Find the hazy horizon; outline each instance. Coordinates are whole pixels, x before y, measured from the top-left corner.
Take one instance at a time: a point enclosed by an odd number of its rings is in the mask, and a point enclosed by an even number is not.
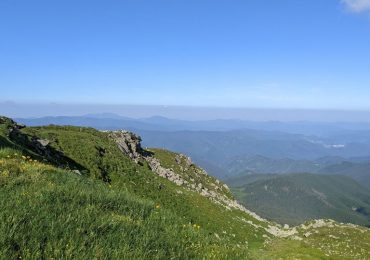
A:
[[[146,118],[156,116],[160,116],[172,119],[187,120],[193,121],[202,120],[231,119],[235,120],[256,121],[270,121],[293,122],[305,121],[308,122],[342,122],[365,123],[370,122],[370,111],[352,110],[334,110],[312,109],[292,109],[270,108],[222,107],[177,106],[143,105],[121,105],[87,104],[37,103],[22,103],[11,101],[0,102],[0,110],[2,115],[17,118],[33,118],[51,116],[84,116],[88,114],[115,114],[119,116],[131,118]]]

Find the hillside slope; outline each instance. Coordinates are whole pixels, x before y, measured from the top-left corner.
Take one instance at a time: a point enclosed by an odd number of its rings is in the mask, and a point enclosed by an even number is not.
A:
[[[127,132],[100,132],[90,128],[55,126],[25,128],[6,118],[0,116],[0,194],[1,200],[0,255],[5,258],[72,258],[121,259],[125,256],[136,259],[167,259],[172,258],[195,259],[238,259],[242,258],[261,259],[281,258],[286,255],[324,258],[327,254],[334,258],[353,257],[370,257],[370,251],[366,246],[370,238],[368,229],[331,222],[320,226],[306,226],[316,235],[307,237],[301,231],[304,227],[288,229],[262,219],[235,202],[228,188],[192,163],[186,156],[159,149],[141,149],[139,137]],[[353,253],[340,247],[332,249],[349,239],[356,243],[349,246]],[[320,239],[333,235],[337,236],[339,240],[320,243]],[[355,232],[363,232],[361,242],[354,236]],[[345,230],[350,235],[342,235]]]
[[[237,158],[230,162],[228,166],[228,174],[231,178],[234,176],[240,176],[254,174],[281,174],[304,173],[313,173],[335,175],[342,175],[350,177],[366,188],[370,188],[370,165],[367,157],[360,157],[346,158],[335,156],[323,157],[313,160],[297,160],[285,158],[283,159],[275,159],[256,155],[258,156],[250,156]]]
[[[291,174],[287,175],[251,175],[229,180],[228,182],[232,185],[236,195],[241,202],[249,208],[262,216],[280,223],[294,225],[299,224],[311,219],[328,218],[347,223],[352,223],[366,226],[370,226],[370,191],[364,188],[350,178],[345,176],[335,175],[299,174]]]
[[[363,186],[368,188],[369,190],[370,188],[370,164],[368,163],[358,163],[345,161],[340,163],[327,166],[321,169],[320,169],[319,173],[322,174],[338,174],[350,177],[357,181],[359,183]]]

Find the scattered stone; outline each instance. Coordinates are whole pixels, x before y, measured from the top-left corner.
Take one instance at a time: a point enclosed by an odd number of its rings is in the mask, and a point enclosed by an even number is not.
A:
[[[82,175],[80,171],[78,170],[72,170],[72,172],[78,174],[78,175]]]
[[[40,144],[42,147],[45,147],[49,145],[50,143],[50,141],[46,139],[36,139],[36,142]]]

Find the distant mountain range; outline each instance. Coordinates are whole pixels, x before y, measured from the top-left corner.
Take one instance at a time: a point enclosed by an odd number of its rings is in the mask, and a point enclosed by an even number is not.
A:
[[[252,121],[233,119],[203,120],[192,121],[173,119],[160,116],[155,116],[147,118],[133,118],[125,117],[112,113],[101,113],[99,114],[88,114],[81,116],[52,116],[36,118],[17,118],[18,121],[31,125],[64,124],[73,124],[84,125],[106,129],[111,128],[115,129],[128,128],[128,129],[135,128],[145,130],[178,131],[186,130],[193,131],[226,131],[242,129],[248,129],[272,131],[282,132],[296,134],[320,136],[321,137],[336,136],[339,138],[348,138],[352,142],[354,137],[361,137],[362,140],[370,141],[370,123],[337,122],[339,123],[309,122],[304,121],[298,122],[262,121]]]
[[[110,130],[125,129],[137,132],[143,137],[143,145],[149,147],[161,147],[190,155],[195,161],[213,175],[220,178],[224,178],[249,173],[289,173],[306,172],[335,174],[336,173],[351,176],[362,183],[370,184],[370,123],[321,123],[299,122],[256,122],[237,120],[188,121],[156,117],[137,119],[122,117],[115,114],[103,113],[74,117],[68,117],[18,118],[17,121],[31,126],[52,124],[63,125],[88,126],[103,130]]]
[[[259,175],[248,175],[234,178],[226,181],[232,188],[235,195],[241,203],[264,217],[278,222],[284,224],[297,225],[309,219],[320,218],[331,218],[337,221],[353,223],[370,226],[370,190],[366,189],[350,178],[344,176],[336,175],[299,174],[279,175],[257,174]]]

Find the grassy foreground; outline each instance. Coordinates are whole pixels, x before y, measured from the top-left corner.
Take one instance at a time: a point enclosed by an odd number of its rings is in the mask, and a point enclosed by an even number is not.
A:
[[[50,258],[109,259],[135,258],[140,259],[167,259],[176,258],[185,259],[207,257],[234,257],[246,255],[246,251],[216,238],[204,234],[202,225],[190,223],[154,201],[142,199],[114,186],[79,176],[71,172],[38,162],[21,155],[15,151],[8,149],[0,151],[0,209],[0,255],[12,258],[40,259],[46,257]]]
[[[21,129],[22,138],[11,138],[8,131],[13,121],[1,119],[0,128],[0,259],[268,259],[370,259],[370,232],[364,228],[336,225],[329,227],[301,227],[285,238],[275,236],[268,232],[268,227],[276,224],[259,220],[240,210],[228,209],[209,200],[198,193],[177,185],[153,173],[145,162],[136,164],[120,151],[115,142],[108,138],[108,134],[89,128],[51,126]],[[205,175],[198,175],[199,170],[194,164],[183,171],[184,165],[176,164],[176,154],[164,150],[152,149],[153,155],[160,160],[165,167],[171,168],[184,177],[193,179],[211,189],[221,184],[215,179]],[[30,144],[34,138],[49,140],[50,149],[58,156],[51,158],[37,152]],[[232,197],[228,190],[220,189],[225,196]]]

